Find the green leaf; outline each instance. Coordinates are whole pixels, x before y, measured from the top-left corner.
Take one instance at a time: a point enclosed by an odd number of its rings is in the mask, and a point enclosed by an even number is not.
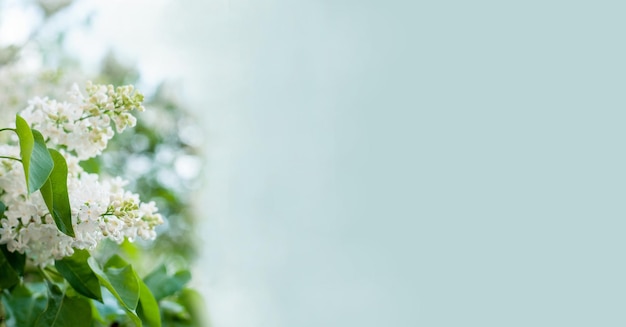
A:
[[[3,216],[5,211],[6,211],[6,205],[2,202],[0,202],[0,217],[2,217]]]
[[[161,327],[161,321],[158,303],[147,286],[139,277],[133,269],[139,288],[139,302],[136,311],[141,320],[146,326],[155,327]],[[131,265],[118,255],[113,255],[106,263],[104,267],[106,272],[112,269],[124,269],[129,267],[132,269]]]
[[[41,189],[42,196],[59,230],[67,235],[74,237],[75,235],[72,224],[71,215],[71,210],[67,187],[67,178],[68,170],[66,161],[62,154],[53,149],[48,149],[49,153],[54,163],[54,167],[48,179]]]
[[[66,257],[61,260],[55,261],[55,266],[57,270],[69,283],[77,292],[85,296],[102,302],[101,288],[98,278],[89,265],[87,261],[90,256],[89,252],[86,250],[75,250],[74,254],[70,257]]]
[[[45,311],[38,318],[35,326],[40,327],[56,327],[79,326],[90,326],[92,319],[92,313],[91,306],[88,299],[79,296],[75,297],[66,296],[56,284],[49,283],[49,290],[48,303]]]
[[[110,326],[112,322],[116,321],[121,324],[125,320],[129,320],[125,310],[121,307],[117,299],[109,292],[105,290],[102,294],[103,299],[102,303],[95,301],[91,301],[93,307],[92,308],[93,315],[95,320],[102,322],[105,326]]]
[[[24,170],[27,188],[29,194],[41,188],[48,178],[53,168],[54,164],[46,146],[43,136],[37,131],[31,129],[26,121],[18,115],[16,117],[16,132],[19,138],[20,154]]]
[[[54,200],[52,188],[52,184],[49,178],[40,189],[40,192],[45,203],[51,215],[54,219],[53,211],[54,212],[53,202]]]
[[[47,301],[45,294],[39,293],[32,293],[24,284],[19,284],[12,290],[11,294],[7,299],[7,306],[11,312],[12,319],[15,319],[13,326],[33,326],[39,316],[46,308]]]
[[[150,290],[142,280],[138,278],[140,289],[140,294],[139,305],[137,309],[138,314],[145,326],[154,327],[161,327],[161,317],[158,303],[154,297]]]
[[[137,306],[140,294],[139,289],[139,285],[136,274],[132,266],[124,261],[121,257],[115,255],[107,261],[104,267],[104,272],[113,286],[117,291],[125,306],[131,310],[135,310]]]
[[[125,261],[122,257],[116,254],[115,254],[108,259],[104,266],[104,270],[111,268],[123,268],[130,265],[129,263]]]
[[[135,311],[139,300],[140,290],[137,276],[132,267],[128,264],[123,267],[117,267],[121,262],[111,262],[103,271],[93,257],[89,257],[88,263],[92,270],[96,275],[99,280],[101,285],[105,287],[117,300],[135,324],[140,327],[142,326],[141,320],[137,315]]]
[[[192,326],[206,326],[206,322],[209,320],[205,309],[206,305],[204,301],[202,296],[195,290],[187,288],[180,292],[178,298],[178,302],[185,307],[191,318]]]
[[[139,299],[139,285],[133,270],[130,265],[120,268],[109,267],[102,271],[93,258],[89,258],[88,261],[89,265],[100,281],[102,285],[106,287],[118,300],[123,306],[131,310],[135,310]]]
[[[11,287],[19,282],[19,278],[18,274],[12,266],[7,258],[4,254],[4,252],[0,251],[0,289],[5,289]]]
[[[91,159],[84,160],[79,162],[80,167],[82,167],[85,171],[85,172],[93,174],[99,174],[100,172],[100,164],[97,158],[89,158]]]
[[[185,287],[177,296],[159,302],[163,318],[163,324],[167,326],[175,327],[184,327],[207,326],[208,317],[206,314],[206,306],[201,295],[196,291]]]
[[[54,162],[50,155],[43,136],[39,131],[32,129],[32,133],[34,138],[34,145],[30,160],[29,182],[29,193],[32,193],[41,188],[50,175],[54,167]]]
[[[145,283],[149,287],[157,301],[174,294],[183,289],[187,282],[191,279],[191,275],[189,271],[185,270],[178,271],[173,275],[168,274],[164,265],[161,265],[144,278]]]
[[[16,272],[21,276],[24,274],[24,269],[26,261],[26,255],[18,252],[9,252],[6,244],[0,246],[0,249],[11,266],[14,270]]]
[[[27,122],[21,117],[18,114],[16,117],[16,133],[19,139],[20,155],[25,175],[26,182],[28,191],[30,188],[29,181],[30,163],[30,159],[33,151],[34,143],[34,137],[31,129]]]

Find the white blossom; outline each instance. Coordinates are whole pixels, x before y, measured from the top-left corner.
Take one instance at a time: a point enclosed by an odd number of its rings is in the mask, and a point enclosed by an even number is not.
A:
[[[98,155],[106,148],[108,141],[115,135],[111,122],[115,125],[116,132],[123,132],[126,128],[135,126],[136,118],[129,113],[135,109],[141,111],[145,110],[142,105],[143,95],[135,91],[132,86],[124,86],[115,88],[111,85],[94,85],[88,81],[85,96],[76,85],[74,85],[68,95],[68,100],[64,102],[38,97],[31,100],[27,108],[21,112],[21,116],[44,135],[49,138],[48,144],[56,147],[62,146],[81,160],[89,159]]]
[[[0,159],[0,200],[7,207],[0,221],[0,244],[6,244],[9,251],[24,253],[35,264],[44,266],[73,253],[75,249],[93,250],[101,240],[107,238],[120,243],[126,238],[132,241],[137,238],[154,239],[156,235],[154,228],[164,222],[153,202],[143,203],[136,194],[124,189],[127,182],[120,178],[101,180],[98,175],[85,172],[80,166],[80,161],[100,154],[114,134],[111,121],[119,132],[135,124],[136,120],[129,112],[134,109],[144,110],[140,103],[144,97],[130,86],[116,88],[88,83],[85,96],[75,85],[69,93],[68,100],[61,102],[46,98],[34,98],[20,115],[44,136],[49,147],[58,147],[68,163],[68,177],[67,184],[71,210],[72,225],[76,236],[72,238],[58,230],[40,193],[27,194],[23,167],[19,161],[4,158]],[[19,157],[19,144],[0,145],[0,155],[7,157]]]

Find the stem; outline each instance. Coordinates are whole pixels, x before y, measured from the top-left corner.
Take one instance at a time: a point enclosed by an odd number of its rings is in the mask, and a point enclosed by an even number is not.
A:
[[[8,159],[17,161],[21,162],[22,160],[18,158],[7,156],[0,156],[0,159]]]
[[[58,272],[55,270],[50,269],[52,268],[47,267],[43,269],[47,272],[47,273],[52,274],[58,277],[62,277],[62,275]]]
[[[90,118],[100,116],[103,114],[107,114],[112,111],[110,110],[106,109],[108,110],[103,110],[99,115],[97,114],[91,114],[86,116],[80,117],[82,118],[77,119],[77,121],[81,121]],[[98,109],[102,110],[102,107],[101,109],[99,105],[98,108]]]
[[[17,129],[9,128],[2,128],[1,130],[0,128],[0,132],[5,131],[11,131],[15,132],[16,130]]]
[[[44,278],[44,279],[48,281],[49,283],[54,284],[54,280],[47,274],[45,270],[40,267],[39,266],[39,270],[41,274]]]
[[[76,120],[79,121],[80,121],[93,117],[97,116],[93,114],[91,115],[84,116]]]

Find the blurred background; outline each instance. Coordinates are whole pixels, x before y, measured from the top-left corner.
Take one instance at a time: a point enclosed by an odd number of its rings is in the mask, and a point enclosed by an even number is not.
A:
[[[62,75],[51,75],[56,83],[68,83],[87,75],[115,83],[135,83],[148,94],[157,115],[146,112],[135,132],[122,136],[117,147],[93,166],[108,172],[125,174],[142,195],[156,198],[169,219],[156,245],[145,245],[147,271],[159,261],[166,261],[172,270],[192,267],[192,286],[203,295],[211,326],[621,326],[625,325],[626,287],[624,197],[626,157],[624,151],[626,48],[622,41],[626,5],[616,1],[426,2],[235,0],[185,1],[3,1],[0,19],[0,42],[6,62],[19,62],[21,69],[62,68]]]

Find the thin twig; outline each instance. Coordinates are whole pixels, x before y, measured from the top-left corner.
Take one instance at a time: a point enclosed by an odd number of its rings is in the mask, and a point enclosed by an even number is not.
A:
[[[22,162],[22,160],[18,158],[7,156],[0,156],[0,159],[8,159],[17,161]]]

